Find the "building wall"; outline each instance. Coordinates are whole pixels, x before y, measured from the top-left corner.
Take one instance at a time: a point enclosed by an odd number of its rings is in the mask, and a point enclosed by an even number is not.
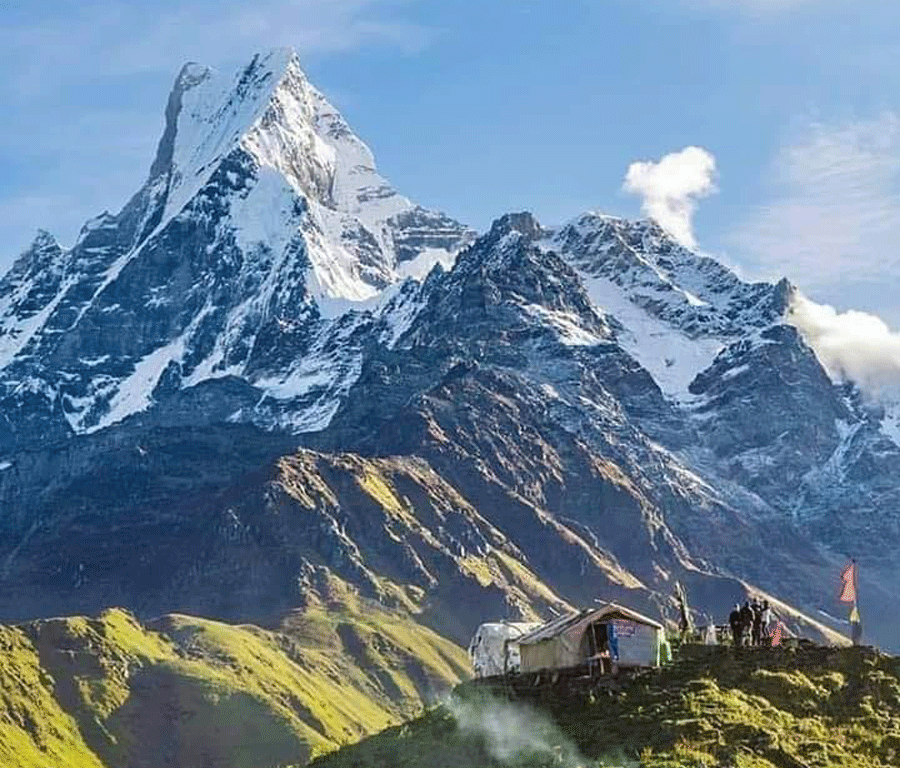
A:
[[[572,637],[568,635],[562,635],[537,643],[520,646],[521,664],[521,672],[528,672],[538,671],[544,669],[556,669],[576,666],[582,662],[578,650],[579,645],[577,636],[574,642]]]
[[[582,650],[584,635],[590,625],[580,625],[558,636],[536,643],[520,646],[521,672],[531,672],[547,669],[559,669],[577,666],[585,662]],[[622,666],[659,666],[659,629],[630,621],[616,619],[611,622],[615,625],[618,641],[619,663]]]
[[[659,629],[645,625],[621,620],[614,620],[618,640],[619,662],[620,666],[659,666]]]

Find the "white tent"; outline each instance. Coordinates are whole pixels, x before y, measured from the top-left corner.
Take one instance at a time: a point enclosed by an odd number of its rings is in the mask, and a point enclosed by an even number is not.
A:
[[[602,653],[608,653],[622,667],[652,667],[660,664],[660,646],[664,633],[660,623],[622,606],[611,603],[601,608],[584,610],[549,622],[519,640],[522,672],[576,667],[595,659]],[[609,648],[609,636],[614,638],[615,648]]]
[[[469,646],[469,651],[475,674],[479,678],[505,674],[509,672],[518,672],[520,664],[518,640],[541,625],[537,623],[494,622],[480,625]]]

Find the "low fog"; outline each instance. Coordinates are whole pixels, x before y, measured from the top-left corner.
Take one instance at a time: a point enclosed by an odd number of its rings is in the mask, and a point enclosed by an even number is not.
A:
[[[835,381],[851,381],[857,384],[865,395],[874,401],[897,400],[900,395],[900,332],[892,331],[883,320],[874,315],[854,310],[841,312],[830,306],[816,303],[798,293],[788,313],[788,321],[795,325]]]
[[[520,705],[490,699],[475,701],[468,701],[453,697],[449,703],[449,708],[461,731],[482,740],[487,751],[493,759],[502,764],[511,766],[537,758],[545,758],[564,768],[586,768],[588,762],[578,754],[578,750],[560,730],[543,714]]]

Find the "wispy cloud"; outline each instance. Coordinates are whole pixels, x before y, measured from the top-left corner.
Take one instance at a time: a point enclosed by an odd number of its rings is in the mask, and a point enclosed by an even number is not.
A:
[[[813,122],[804,127],[799,137],[780,150],[769,171],[770,196],[729,236],[736,249],[760,272],[768,276],[793,275],[806,289],[828,292],[847,284],[882,283],[893,279],[900,290],[900,115],[887,111],[874,118],[833,123]]]
[[[818,304],[801,295],[796,297],[789,313],[789,319],[800,331],[834,379],[854,382],[873,399],[895,398],[900,388],[900,333],[892,331],[884,321],[869,313],[854,311],[839,312],[831,306]]]
[[[680,151],[667,154],[658,161],[633,162],[629,167],[623,184],[623,190],[642,197],[642,210],[685,247],[696,248],[696,241],[693,230],[693,218],[698,200],[715,192],[716,161],[713,155],[702,147],[690,146]]]
[[[119,0],[87,0],[82,3],[59,3],[43,13],[37,11],[0,27],[0,58],[16,65],[7,69],[2,79],[15,82],[21,91],[51,86],[54,80],[39,76],[44,72],[66,80],[71,71],[65,65],[77,64],[75,71],[80,77],[91,70],[113,72],[119,75],[171,70],[181,58],[213,62],[246,57],[250,51],[288,45],[307,55],[344,51],[368,44],[386,44],[414,50],[428,42],[428,29],[396,17],[396,7],[405,4],[386,0],[263,0],[250,4],[241,0],[201,1],[188,4],[164,0],[150,4],[136,4]]]

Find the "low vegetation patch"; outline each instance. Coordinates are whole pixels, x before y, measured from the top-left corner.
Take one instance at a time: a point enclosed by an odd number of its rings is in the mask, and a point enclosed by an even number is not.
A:
[[[359,611],[313,608],[278,632],[181,616],[168,616],[146,627],[125,611],[110,610],[97,619],[75,618],[33,622],[17,627],[0,627],[0,767],[9,768],[152,768],[175,765],[181,768],[280,768],[299,765],[416,714],[465,676],[468,661],[460,649],[402,615],[358,605]]]

